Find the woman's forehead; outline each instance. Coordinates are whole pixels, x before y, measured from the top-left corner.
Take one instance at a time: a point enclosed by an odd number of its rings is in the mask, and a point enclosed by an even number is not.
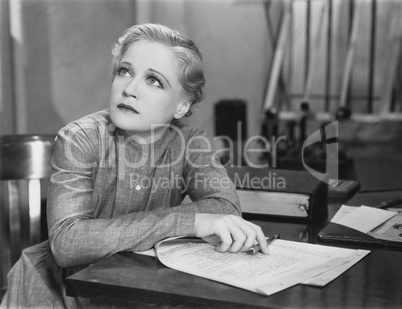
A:
[[[138,66],[144,66],[149,68],[147,69],[162,70],[162,74],[167,74],[172,77],[177,77],[178,71],[178,67],[179,63],[175,55],[172,50],[168,47],[160,43],[147,41],[145,40],[141,40],[132,43],[127,49],[123,55],[121,62],[127,62],[133,65]]]
[[[147,41],[146,40],[134,41],[130,46],[129,46],[125,52],[122,57],[122,61],[129,59],[133,60],[136,58],[141,58],[142,61],[146,61],[158,63],[166,62],[171,65],[177,65],[177,60],[174,54],[170,48],[160,43]]]

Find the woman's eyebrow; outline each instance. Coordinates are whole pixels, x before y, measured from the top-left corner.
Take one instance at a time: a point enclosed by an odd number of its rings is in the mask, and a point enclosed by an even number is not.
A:
[[[170,87],[172,87],[170,83],[169,82],[169,81],[163,74],[158,71],[151,68],[149,68],[149,71],[156,73],[165,79],[165,80]]]
[[[122,61],[118,64],[122,65],[121,64],[129,65],[128,66],[132,67],[132,64],[130,62],[124,61]]]

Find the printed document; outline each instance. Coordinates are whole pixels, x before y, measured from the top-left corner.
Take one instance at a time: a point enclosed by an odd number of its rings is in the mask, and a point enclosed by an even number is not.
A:
[[[167,267],[248,290],[265,295],[271,295],[300,283],[307,284],[310,279],[312,285],[324,285],[334,279],[366,255],[370,251],[339,248],[277,239],[269,247],[269,255],[258,253],[252,256],[247,253],[223,253],[215,251],[215,246],[198,239],[173,238],[159,242],[155,248],[158,259]]]

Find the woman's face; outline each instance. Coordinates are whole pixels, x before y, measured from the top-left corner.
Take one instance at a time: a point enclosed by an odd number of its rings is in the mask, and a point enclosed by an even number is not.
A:
[[[139,136],[150,142],[159,139],[173,118],[181,118],[188,110],[189,106],[183,95],[183,91],[178,79],[178,63],[173,53],[164,45],[142,40],[133,43],[127,50],[118,65],[111,89],[110,111],[111,119],[116,126],[131,133]],[[152,130],[154,134],[151,140]]]

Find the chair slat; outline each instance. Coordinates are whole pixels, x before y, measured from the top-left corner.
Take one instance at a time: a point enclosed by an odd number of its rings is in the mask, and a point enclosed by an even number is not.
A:
[[[7,186],[8,184],[8,197],[9,219],[10,245],[11,247],[11,261],[13,265],[18,259],[20,255],[21,251],[21,214],[19,200],[19,194],[18,190],[19,186],[18,181],[14,180],[9,180]]]
[[[11,249],[10,240],[10,224],[9,220],[10,216],[9,212],[8,189],[8,183],[2,182],[0,185],[0,189],[2,193],[0,196],[0,206],[1,204],[0,213],[0,256],[1,260],[0,267],[0,291],[6,289],[7,285],[7,281],[6,276],[11,267],[11,254],[10,247]]]
[[[30,245],[36,244],[36,243],[40,242],[41,236],[41,185],[39,179],[30,179],[29,182],[29,213],[30,221],[29,225],[30,233]]]

